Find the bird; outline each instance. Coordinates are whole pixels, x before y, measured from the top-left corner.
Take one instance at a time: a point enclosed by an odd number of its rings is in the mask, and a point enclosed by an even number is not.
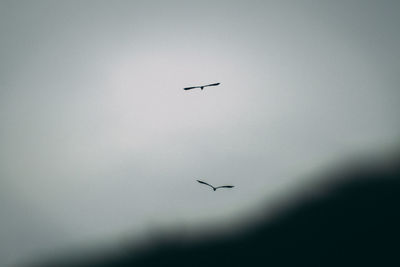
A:
[[[202,184],[208,185],[209,186],[215,191],[220,188],[231,188],[235,187],[231,185],[227,185],[215,187],[203,181],[199,180],[196,181]]]
[[[219,83],[215,83],[211,84],[198,86],[188,87],[184,88],[184,90],[189,90],[197,88],[200,88],[202,90],[206,87],[213,86],[217,86],[221,84]]]

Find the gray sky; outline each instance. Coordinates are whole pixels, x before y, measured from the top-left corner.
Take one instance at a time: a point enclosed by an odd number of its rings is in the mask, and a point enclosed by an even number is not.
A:
[[[400,35],[400,3],[396,1],[0,1],[0,211],[0,264],[6,264],[77,243],[89,243],[116,237],[138,236],[158,227],[181,225],[194,227],[210,221],[228,224],[234,219],[240,219],[260,202],[276,197],[314,171],[352,155],[394,144],[400,135],[399,105]],[[234,190],[212,192],[196,183],[194,179],[203,179],[213,184],[235,184]],[[182,91],[183,87],[221,81],[221,86],[195,91]]]

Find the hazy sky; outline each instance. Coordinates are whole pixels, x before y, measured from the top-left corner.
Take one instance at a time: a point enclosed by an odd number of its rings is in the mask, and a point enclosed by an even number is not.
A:
[[[2,1],[0,6],[0,265],[71,244],[123,237],[134,237],[154,228],[174,225],[201,226],[205,221],[227,223],[240,218],[262,201],[276,197],[314,171],[351,155],[382,147],[389,147],[400,137],[400,51],[400,1],[93,1]],[[234,189],[214,192],[196,183],[194,179],[203,179],[213,184],[234,184]],[[184,92],[183,87],[220,81],[221,86]]]

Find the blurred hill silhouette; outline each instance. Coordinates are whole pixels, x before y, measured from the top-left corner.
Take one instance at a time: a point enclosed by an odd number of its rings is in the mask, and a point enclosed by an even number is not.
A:
[[[400,157],[396,156],[378,163],[369,161],[338,168],[319,178],[314,186],[300,190],[298,195],[288,198],[285,204],[271,215],[248,225],[246,229],[220,237],[185,241],[180,238],[171,237],[140,250],[127,248],[120,253],[93,255],[81,260],[53,260],[35,266],[47,267],[60,266],[100,267],[137,266],[333,266],[400,266]]]

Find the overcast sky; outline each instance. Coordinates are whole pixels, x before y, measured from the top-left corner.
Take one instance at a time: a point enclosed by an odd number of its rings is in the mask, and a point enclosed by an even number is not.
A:
[[[155,228],[178,225],[199,226],[206,222],[228,223],[242,218],[252,207],[279,196],[313,172],[355,154],[393,145],[400,135],[400,64],[400,1],[96,1],[3,1],[0,7],[0,266],[71,244],[138,236]],[[216,185],[233,183],[234,189],[214,192],[196,182],[198,178]],[[183,92],[182,87],[218,82],[221,86]]]

